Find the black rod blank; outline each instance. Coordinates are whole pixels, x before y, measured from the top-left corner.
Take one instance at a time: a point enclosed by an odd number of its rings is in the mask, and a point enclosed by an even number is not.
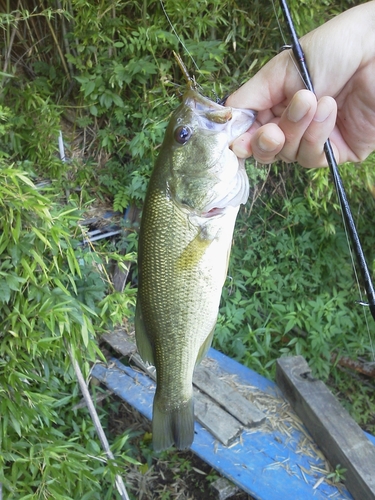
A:
[[[340,202],[347,228],[349,234],[353,245],[353,250],[356,256],[363,280],[367,296],[367,304],[369,307],[372,315],[375,321],[375,292],[374,287],[353,217],[334,155],[329,138],[324,145],[324,150],[325,154]],[[280,0],[281,7],[292,41],[292,49],[294,57],[299,67],[303,81],[307,89],[315,93],[303,50],[300,44],[286,0]]]

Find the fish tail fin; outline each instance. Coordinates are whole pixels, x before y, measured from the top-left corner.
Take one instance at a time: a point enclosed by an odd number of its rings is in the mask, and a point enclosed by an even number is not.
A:
[[[166,449],[174,444],[180,450],[189,448],[193,442],[194,436],[194,407],[192,398],[185,403],[174,409],[166,411],[161,409],[158,403],[158,397],[156,393],[154,401],[152,426],[153,440],[153,447],[155,451],[161,451]]]

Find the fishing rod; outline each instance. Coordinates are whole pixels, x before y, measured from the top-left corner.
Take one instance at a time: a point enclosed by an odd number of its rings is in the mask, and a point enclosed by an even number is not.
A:
[[[333,178],[336,190],[342,209],[348,232],[352,241],[353,247],[364,283],[364,287],[367,295],[367,302],[358,301],[362,305],[368,306],[371,312],[373,318],[375,321],[375,292],[374,287],[353,217],[338,168],[331,144],[329,138],[324,145],[324,151],[331,174]],[[307,65],[304,53],[298,38],[290,12],[288,5],[286,0],[280,0],[280,4],[289,33],[293,44],[284,48],[291,48],[295,59],[298,65],[305,87],[315,94],[313,85]]]

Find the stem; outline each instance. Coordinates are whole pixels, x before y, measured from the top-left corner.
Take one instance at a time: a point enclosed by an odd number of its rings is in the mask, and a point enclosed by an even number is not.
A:
[[[50,31],[52,37],[56,47],[56,49],[58,53],[68,80],[69,82],[71,79],[70,73],[66,63],[66,61],[58,41],[56,34],[50,21],[48,17],[46,16],[45,15],[45,19]]]
[[[19,5],[19,1],[17,7],[17,12],[15,18],[13,29],[11,34],[9,38],[9,32],[7,29],[8,49],[8,50],[6,54],[3,69],[3,73],[6,73],[10,59],[12,48],[17,30],[18,23],[20,16]],[[4,80],[6,76],[4,74]]]
[[[75,371],[80,388],[99,438],[103,448],[107,456],[110,460],[114,461],[114,456],[110,449],[109,444],[93,402],[79,365],[74,356],[71,346],[65,343],[67,349],[71,360],[72,365]],[[122,477],[118,474],[116,474],[115,479],[117,489],[122,499],[123,500],[129,500],[129,499]]]

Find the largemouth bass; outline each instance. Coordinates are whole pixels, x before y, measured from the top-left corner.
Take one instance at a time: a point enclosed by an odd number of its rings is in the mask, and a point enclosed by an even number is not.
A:
[[[141,221],[138,257],[139,281],[135,325],[137,345],[142,358],[156,367],[157,385],[153,406],[153,446],[156,451],[161,451],[174,444],[180,449],[188,448],[192,444],[194,436],[194,420],[192,378],[195,365],[203,358],[210,346],[216,322],[222,289],[226,276],[234,226],[239,206],[248,200],[249,185],[243,162],[229,149],[233,140],[247,130],[255,119],[255,112],[224,107],[204,97],[191,87],[184,95],[181,104],[174,112],[168,125],[163,143],[150,180]]]

